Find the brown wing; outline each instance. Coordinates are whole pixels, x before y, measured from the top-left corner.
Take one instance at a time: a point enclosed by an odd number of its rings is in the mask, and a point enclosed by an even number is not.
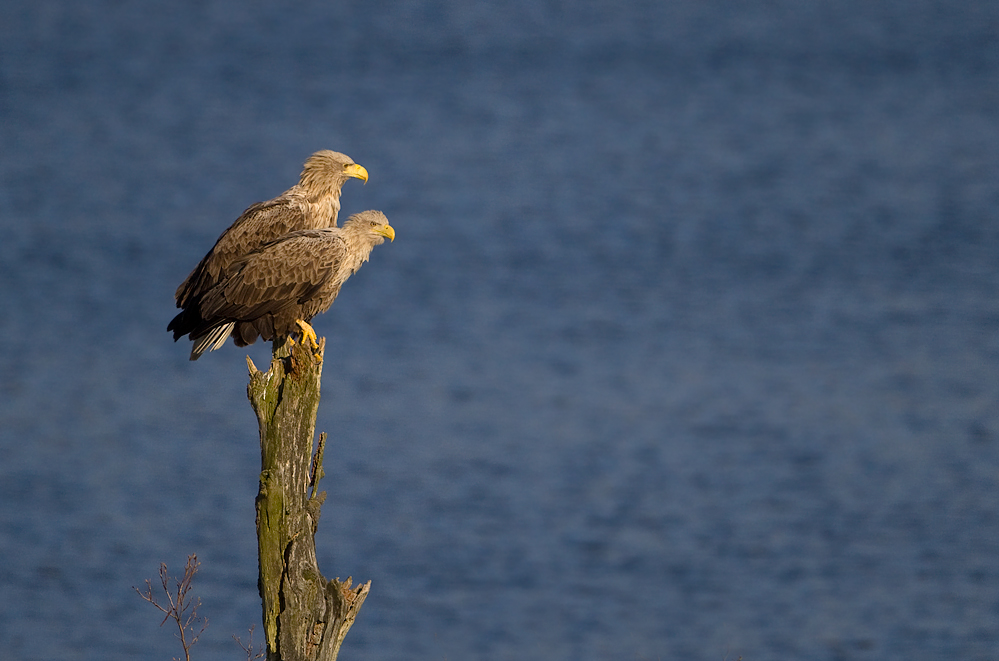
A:
[[[298,201],[288,196],[282,196],[271,200],[255,204],[247,209],[219,238],[214,246],[178,288],[175,295],[178,307],[187,307],[221,281],[235,260],[271,241],[290,232],[309,228],[305,210]]]
[[[267,314],[274,314],[296,307],[300,307],[316,296],[335,274],[338,266],[346,254],[346,245],[336,230],[306,230],[292,233],[268,244],[262,248],[237,260],[232,264],[228,278],[205,295],[201,302],[201,315],[206,325],[213,326],[224,320],[249,321]]]

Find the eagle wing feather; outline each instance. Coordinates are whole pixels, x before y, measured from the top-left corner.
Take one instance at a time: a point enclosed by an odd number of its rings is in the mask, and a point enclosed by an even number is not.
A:
[[[303,206],[293,196],[283,195],[268,201],[257,203],[248,208],[219,238],[213,247],[178,288],[175,295],[178,307],[185,307],[203,295],[224,278],[236,261],[250,252],[292,231],[306,229],[308,220]]]
[[[201,314],[204,319],[223,318],[239,320],[253,319],[266,314],[273,314],[292,306],[301,305],[316,295],[335,274],[347,251],[346,244],[333,230],[305,230],[291,233],[233,262],[229,276],[226,281],[206,294],[201,303]]]

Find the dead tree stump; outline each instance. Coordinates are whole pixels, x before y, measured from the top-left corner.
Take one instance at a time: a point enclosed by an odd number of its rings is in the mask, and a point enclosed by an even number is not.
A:
[[[249,373],[248,396],[259,421],[262,466],[256,506],[259,559],[259,589],[261,594],[268,661],[335,661],[342,643],[370,589],[370,583],[351,588],[351,577],[344,582],[325,579],[318,569],[314,538],[326,492],[318,492],[318,481],[323,476],[322,463],[325,435],[321,435],[313,455],[316,418],[319,403],[323,352],[326,341],[323,337],[314,351],[302,344],[287,343],[280,347],[275,346],[269,371],[260,373],[248,356]]]

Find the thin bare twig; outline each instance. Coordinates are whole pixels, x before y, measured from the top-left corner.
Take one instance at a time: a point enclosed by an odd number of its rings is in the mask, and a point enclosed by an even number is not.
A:
[[[265,647],[263,643],[255,651],[253,644],[253,632],[256,626],[254,625],[248,628],[249,636],[248,644],[244,645],[240,638],[233,634],[233,638],[246,654],[247,661],[254,661],[255,659],[264,658],[266,655]]]
[[[133,586],[134,590],[144,599],[165,614],[161,626],[172,618],[176,623],[178,630],[176,636],[180,639],[184,654],[185,661],[190,661],[190,650],[196,643],[208,625],[208,618],[197,615],[197,610],[201,605],[201,599],[189,594],[192,587],[193,578],[200,566],[195,553],[188,557],[182,579],[174,579],[175,589],[171,593],[170,584],[171,579],[165,563],[161,563],[159,570],[161,586],[166,599],[165,603],[161,604],[154,595],[152,583],[147,578],[145,593]],[[195,630],[200,621],[200,629]]]

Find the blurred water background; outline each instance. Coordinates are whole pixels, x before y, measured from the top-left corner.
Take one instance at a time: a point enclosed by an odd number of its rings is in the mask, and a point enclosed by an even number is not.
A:
[[[372,592],[344,645],[343,659],[996,659],[999,654],[999,303],[999,3],[983,0],[587,1],[410,2],[11,0],[0,6],[0,484],[0,657],[15,659],[166,659],[181,651],[154,611],[131,591],[165,562],[177,573],[191,551],[204,563],[195,584],[211,624],[194,651],[198,659],[243,658],[230,637],[260,622],[253,506],[259,468],[255,418],[245,398],[245,352],[230,345],[193,363],[166,332],[175,287],[245,206],[290,187],[309,153],[325,147],[344,151],[370,170],[370,182],[345,184],[343,214],[382,209],[399,232],[394,244],[380,246],[316,328],[328,341],[319,429],[329,431],[327,501],[317,540],[325,574],[373,581]],[[265,365],[270,347],[257,345],[249,355]]]

